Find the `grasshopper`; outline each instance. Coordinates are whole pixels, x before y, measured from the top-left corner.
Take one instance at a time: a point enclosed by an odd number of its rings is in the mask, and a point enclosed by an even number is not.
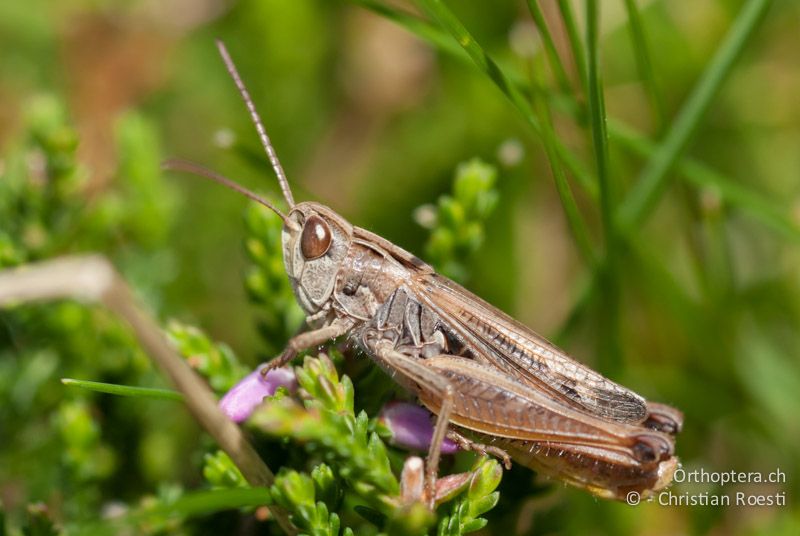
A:
[[[264,367],[264,372],[286,364],[302,351],[345,336],[437,416],[425,468],[425,496],[432,505],[442,440],[448,435],[465,449],[499,456],[508,467],[511,460],[605,498],[622,499],[631,491],[647,496],[668,485],[679,462],[674,453],[674,437],[681,429],[683,415],[672,407],[651,402],[580,363],[525,326],[447,278],[414,255],[370,231],[354,226],[327,206],[314,202],[295,202],[285,174],[251,98],[225,46],[218,41],[219,52],[244,101],[279,182],[289,212],[220,175],[190,163],[176,160],[164,162],[167,169],[192,172],[226,185],[272,210],[283,221],[282,250],[285,268],[297,299],[306,314],[308,330],[290,339],[285,350]]]

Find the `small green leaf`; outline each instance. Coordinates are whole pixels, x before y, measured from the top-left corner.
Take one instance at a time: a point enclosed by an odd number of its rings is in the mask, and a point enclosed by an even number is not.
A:
[[[470,501],[469,515],[472,517],[476,517],[490,510],[495,507],[499,499],[499,492],[494,492],[486,496]]]
[[[456,280],[464,281],[468,274],[467,263],[483,244],[485,235],[484,229],[485,223],[497,204],[499,195],[495,188],[497,173],[496,168],[476,158],[458,165],[453,182],[453,197],[444,195],[439,198],[435,217],[431,219],[432,227],[426,250],[429,260],[438,271]]]
[[[450,515],[441,519],[438,528],[438,534],[442,536],[457,536],[483,528],[486,524],[486,520],[478,516],[492,509],[497,503],[499,499],[499,492],[495,491],[502,477],[502,467],[495,459],[487,458],[480,458],[472,468],[472,475],[467,492],[457,498],[450,508]]]
[[[332,361],[323,355],[318,358],[307,356],[302,367],[296,367],[296,375],[300,388],[297,393],[302,397],[304,405],[300,405],[293,398],[269,399],[256,410],[248,421],[249,425],[268,434],[279,437],[289,437],[305,446],[309,451],[321,452],[331,470],[345,481],[346,487],[352,489],[373,507],[387,509],[391,503],[391,498],[400,491],[397,479],[392,472],[386,448],[376,433],[369,433],[369,418],[363,410],[357,417],[353,414],[352,382],[345,376],[340,380]]]
[[[340,495],[340,490],[335,476],[331,468],[325,464],[319,464],[312,469],[311,476],[314,483],[316,497],[320,500],[330,505],[335,506],[339,505]]]
[[[488,522],[485,518],[477,518],[469,521],[462,526],[461,532],[465,534],[479,530],[486,526]]]
[[[123,396],[142,398],[147,398],[179,401],[183,401],[183,395],[177,391],[166,389],[139,387],[90,381],[67,378],[61,378],[62,385],[82,388],[92,391]]]
[[[489,495],[498,486],[502,477],[502,468],[499,463],[494,459],[489,458],[481,462],[470,485],[468,493],[469,497],[474,500]]]
[[[180,354],[187,359],[190,366],[206,377],[213,390],[219,394],[229,390],[248,373],[247,368],[240,364],[233,352],[227,345],[213,343],[210,338],[197,328],[175,321],[170,321],[167,327],[167,335]]]
[[[203,474],[206,480],[215,488],[224,488],[249,487],[243,475],[230,458],[224,451],[218,450],[213,454],[209,453],[205,454],[204,459]]]

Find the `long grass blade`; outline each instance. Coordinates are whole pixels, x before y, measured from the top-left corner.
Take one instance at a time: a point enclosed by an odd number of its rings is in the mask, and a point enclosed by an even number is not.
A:
[[[619,299],[618,246],[614,215],[614,189],[609,170],[609,155],[605,108],[599,62],[599,12],[597,0],[586,0],[586,17],[587,21],[586,34],[589,100],[589,115],[598,179],[600,212],[605,242],[605,264],[600,268],[602,276],[603,305],[606,312],[601,319],[604,324],[600,330],[600,368],[608,373],[613,373],[618,369],[621,362],[621,344],[619,338]]]
[[[374,0],[349,0],[355,4],[397,24],[436,48],[450,55],[469,61],[469,57],[466,52],[450,35],[426,21],[414,15]]]
[[[781,204],[748,187],[733,180],[694,159],[684,157],[675,166],[682,179],[699,188],[712,188],[719,194],[721,199],[786,238],[795,242],[800,242],[800,227],[792,217],[790,207]],[[615,141],[628,150],[646,158],[655,154],[660,146],[622,122],[609,120],[609,133]]]
[[[750,37],[772,3],[772,0],[749,0],[742,9],[731,28],[669,129],[658,151],[654,154],[641,174],[636,184],[619,209],[618,218],[621,228],[625,231],[630,230],[642,222],[652,211],[666,188],[670,172],[691,139],[727,76],[731,71]]]
[[[532,67],[534,84],[538,84],[539,88],[534,88],[533,96],[534,108],[541,121],[543,146],[547,155],[559,197],[563,206],[569,227],[578,249],[588,266],[593,267],[597,264],[597,258],[591,243],[586,225],[576,203],[568,180],[556,151],[555,142],[557,138],[543,90],[544,77],[541,69],[535,59]]]
[[[603,229],[606,241],[607,256],[613,256],[615,247],[613,211],[614,193],[609,170],[608,153],[608,142],[604,101],[599,63],[598,37],[599,25],[599,14],[596,0],[586,0],[587,14],[587,29],[586,33],[588,65],[589,103],[590,122],[599,188],[601,218],[603,223]]]
[[[555,76],[561,91],[567,94],[571,93],[571,88],[568,76],[565,68],[556,48],[555,43],[546,21],[538,0],[527,0],[529,11],[539,32],[549,64]]]
[[[513,82],[491,57],[484,50],[447,6],[440,0],[416,0],[419,7],[430,17],[446,30],[467,53],[475,66],[491,80],[515,106],[537,135],[541,136],[541,123],[534,113],[526,95],[522,92],[519,85]],[[594,180],[580,161],[561,141],[557,139],[556,150],[563,163],[581,186],[590,196],[595,197],[597,191]]]
[[[629,22],[632,44],[638,70],[651,106],[657,130],[660,134],[664,132],[666,125],[666,116],[663,96],[656,78],[650,55],[649,48],[641,18],[640,12],[635,0],[624,0]]]
[[[570,0],[558,0],[558,5],[561,15],[562,20],[565,26],[572,53],[579,79],[584,93],[588,92],[587,70],[584,49]]]
[[[795,241],[800,240],[800,228],[794,223],[787,210],[775,209],[772,202],[763,195],[700,162],[684,155],[679,155],[676,169],[684,179],[696,186],[710,186],[718,188],[721,198],[766,226]],[[427,21],[371,0],[349,0],[354,3],[386,17],[443,52],[472,65],[472,60],[450,35]],[[651,159],[660,148],[651,139],[620,121],[608,117],[608,132],[610,140],[635,154]],[[585,80],[585,60],[582,44],[569,0],[559,0],[579,74]],[[562,150],[563,145],[556,145],[558,153],[568,170],[583,169],[582,173],[574,174],[580,185],[593,199],[597,199],[597,187],[595,182],[587,183],[578,179],[591,175],[573,153]],[[560,95],[550,98],[558,101],[558,109],[580,120],[581,108],[569,97]],[[517,71],[506,69],[505,73],[509,80],[518,87],[520,92],[525,94],[531,91],[523,77]]]
[[[159,399],[178,401],[183,401],[183,395],[176,391],[166,389],[139,387],[83,380],[68,378],[61,378],[62,385],[82,388],[92,391],[129,397]]]

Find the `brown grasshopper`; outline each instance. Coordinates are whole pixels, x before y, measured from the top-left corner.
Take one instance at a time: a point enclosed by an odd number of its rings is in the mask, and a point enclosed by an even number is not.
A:
[[[263,371],[285,365],[301,351],[345,335],[437,416],[425,470],[425,491],[429,504],[433,500],[441,443],[447,434],[464,448],[501,457],[508,467],[510,459],[605,498],[624,499],[627,493],[650,494],[669,485],[679,460],[674,456],[674,436],[682,426],[682,414],[672,407],[652,403],[577,362],[542,337],[462,287],[435,272],[433,268],[415,256],[378,235],[355,226],[325,205],[313,202],[295,203],[287,180],[251,98],[224,45],[218,42],[219,51],[244,101],[275,172],[290,212],[284,213],[273,204],[215,173],[182,161],[167,161],[166,168],[195,172],[222,183],[272,209],[283,221],[282,243],[285,268],[298,301],[306,313],[309,330],[292,338],[283,352],[267,364]]]

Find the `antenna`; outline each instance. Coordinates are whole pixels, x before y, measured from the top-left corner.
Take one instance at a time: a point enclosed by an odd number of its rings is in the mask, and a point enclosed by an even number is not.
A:
[[[189,161],[178,159],[171,159],[164,161],[161,165],[162,169],[187,172],[213,181],[221,184],[270,209],[278,215],[283,221],[286,226],[295,230],[299,230],[296,224],[291,220],[281,211],[269,201],[226,177],[204,167]]]
[[[284,198],[287,202],[290,208],[294,208],[295,204],[285,173],[268,136],[250,95],[243,82],[234,63],[229,54],[224,44],[221,40],[216,40],[216,45],[229,73],[237,87],[243,100],[254,123],[260,139],[278,179]]]

